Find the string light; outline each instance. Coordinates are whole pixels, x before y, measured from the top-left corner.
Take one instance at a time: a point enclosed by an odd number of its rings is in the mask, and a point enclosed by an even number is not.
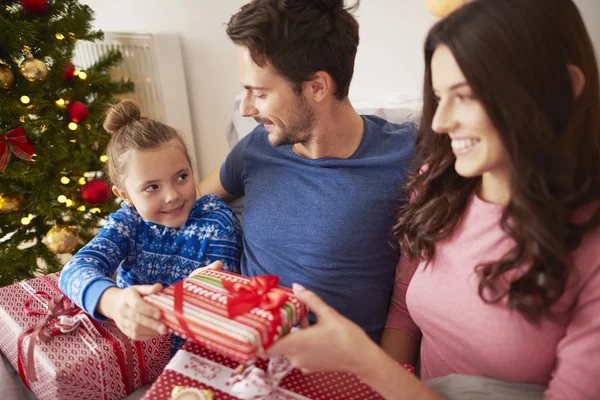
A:
[[[78,75],[79,78],[83,80],[85,80],[87,78],[87,74],[85,72],[81,71]]]
[[[82,205],[83,206],[78,207],[77,210],[80,211],[86,211],[86,207]]]
[[[20,101],[24,104],[29,104],[30,102],[30,98],[28,96],[24,95],[22,97],[21,95]]]
[[[79,127],[78,126],[75,122],[70,122],[68,125],[68,127],[69,129],[74,131],[75,130]]]
[[[64,176],[61,179],[61,183],[63,184],[67,184],[71,181],[70,180],[68,177]]]
[[[87,182],[85,178],[83,177],[82,177],[78,180],[78,184],[81,185],[85,185]]]
[[[57,199],[59,203],[65,203],[67,200],[66,196],[62,195],[59,195]]]
[[[81,71],[77,69],[74,71],[74,75],[76,76],[79,75]]]
[[[64,99],[61,98],[55,101],[56,105],[62,108],[65,107],[65,103],[66,103]]]
[[[100,157],[100,161],[104,163],[108,161],[108,159],[107,155],[101,155]]]
[[[25,217],[21,219],[21,224],[24,225],[29,225],[31,221],[29,218]]]
[[[69,142],[74,143],[76,143],[76,139],[73,139],[69,140]]]
[[[73,202],[71,199],[67,199],[66,204],[67,207],[69,207],[73,206],[74,203]]]
[[[87,178],[91,176],[91,173],[90,172],[86,172],[82,175]]]
[[[102,211],[98,208],[92,208],[90,211],[90,212],[96,214],[94,213],[99,213]]]
[[[19,117],[20,122],[24,123],[25,122],[25,118],[23,115]]]
[[[56,39],[61,40],[63,40],[65,38],[63,34],[59,33],[56,33],[55,35]]]

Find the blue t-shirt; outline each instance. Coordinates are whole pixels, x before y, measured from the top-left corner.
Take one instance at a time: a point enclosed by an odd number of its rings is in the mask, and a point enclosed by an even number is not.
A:
[[[361,143],[353,155],[346,159],[333,158],[307,159],[296,155],[289,145],[274,147],[268,142],[266,130],[260,125],[234,147],[220,170],[220,178],[223,188],[233,195],[244,196],[242,219],[244,245],[241,266],[242,274],[250,276],[273,274],[280,277],[280,284],[288,287],[296,282],[315,292],[339,312],[360,325],[375,341],[379,340],[384,325],[393,288],[395,269],[399,256],[390,244],[390,230],[396,218],[402,184],[415,151],[416,125],[412,123],[394,124],[375,116],[364,116],[364,133]]]

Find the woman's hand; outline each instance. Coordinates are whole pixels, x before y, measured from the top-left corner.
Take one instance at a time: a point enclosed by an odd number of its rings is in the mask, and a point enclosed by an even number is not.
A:
[[[138,340],[145,340],[167,332],[166,326],[160,320],[161,312],[157,309],[143,300],[144,295],[145,296],[157,293],[162,289],[162,284],[156,284],[152,285],[136,285],[123,289],[116,287],[107,288],[102,295],[98,304],[98,311],[108,318],[112,319],[120,330],[131,339]]]
[[[326,304],[314,293],[294,284],[294,293],[299,300],[306,304],[317,317],[318,321],[315,325],[294,332],[276,342],[267,352],[268,356],[282,355],[288,358],[294,366],[308,372],[323,370],[345,371],[353,373],[374,389],[384,398],[389,400],[422,399],[432,399],[439,400],[443,398],[423,384],[413,375],[400,366],[372,341],[361,328],[338,313]]]
[[[224,264],[220,261],[216,261],[212,263],[205,267],[198,268],[193,271],[189,274],[190,277],[197,274],[207,270],[222,270]]]
[[[377,345],[372,341],[360,327],[341,315],[328,305],[314,293],[305,289],[299,285],[293,284],[294,293],[299,300],[306,304],[316,316],[318,321],[315,325],[294,332],[278,341],[266,352],[270,356],[282,355],[288,358],[294,366],[308,372],[323,370],[345,371],[358,374],[365,354],[372,348],[377,349]]]

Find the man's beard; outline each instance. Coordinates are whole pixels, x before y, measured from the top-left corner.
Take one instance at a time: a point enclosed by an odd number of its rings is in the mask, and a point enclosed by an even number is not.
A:
[[[307,143],[313,140],[313,133],[316,119],[313,111],[308,105],[304,97],[298,96],[297,100],[288,113],[291,119],[283,129],[273,124],[273,128],[278,131],[273,134],[269,134],[268,139],[272,146],[277,147],[299,143]],[[273,122],[262,119],[255,119],[261,124]]]

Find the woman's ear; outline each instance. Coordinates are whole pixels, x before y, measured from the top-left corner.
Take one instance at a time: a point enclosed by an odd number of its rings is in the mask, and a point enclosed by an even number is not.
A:
[[[575,99],[578,99],[581,95],[585,86],[585,77],[582,70],[578,66],[570,63],[567,67],[572,85],[573,95]]]
[[[112,191],[116,196],[121,198],[125,203],[126,205],[130,206],[133,204],[132,203],[127,194],[125,191],[121,191],[117,186],[113,185],[112,187]]]

